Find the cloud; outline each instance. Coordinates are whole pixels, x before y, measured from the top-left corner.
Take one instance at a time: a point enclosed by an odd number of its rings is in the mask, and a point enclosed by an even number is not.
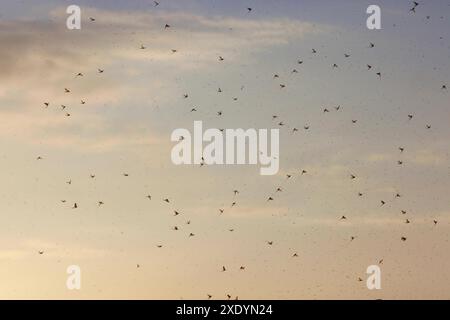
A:
[[[372,163],[376,163],[387,162],[394,163],[398,160],[402,160],[407,164],[412,164],[422,166],[438,166],[447,164],[447,159],[437,151],[434,151],[430,149],[420,149],[418,150],[408,150],[406,153],[396,157],[392,154],[384,153],[372,153],[366,156],[366,161]]]
[[[345,228],[350,227],[377,227],[400,226],[405,224],[405,218],[397,217],[398,218],[382,217],[376,217],[374,213],[372,216],[361,217],[355,216],[347,216],[347,220],[343,221],[339,221],[339,217],[334,218],[301,218],[301,226],[310,225],[322,225]],[[412,219],[414,225],[427,226],[433,226],[433,218],[424,218],[422,217],[418,219]],[[441,225],[448,225],[450,221],[449,217],[441,217],[438,223]]]
[[[153,12],[117,12],[101,10],[93,8],[83,8],[83,16],[96,16],[96,22],[83,21],[82,30],[68,30],[65,26],[66,12],[62,7],[50,12],[51,21],[0,21],[0,39],[2,43],[0,50],[0,66],[2,70],[0,80],[15,76],[24,79],[32,75],[45,82],[56,80],[57,72],[74,72],[75,67],[81,69],[117,63],[117,59],[125,59],[129,61],[154,61],[175,64],[179,67],[192,66],[191,59],[195,64],[208,63],[217,60],[219,54],[229,59],[236,59],[271,46],[286,44],[295,39],[300,39],[308,35],[324,32],[328,27],[321,27],[311,23],[288,19],[270,19],[262,20],[242,19],[217,16],[209,17],[187,13],[171,13],[163,11]],[[180,54],[171,54],[170,49],[179,49]],[[164,31],[165,23],[170,23],[172,27]],[[141,44],[145,44],[146,50],[139,50]]]
[[[366,159],[367,161],[372,163],[383,162],[393,162],[394,160],[392,155],[391,154],[383,153],[372,153],[368,155],[367,155]]]
[[[426,149],[422,149],[420,150],[419,150],[407,157],[407,161],[413,163],[417,165],[426,166],[438,166],[445,165],[449,163],[447,158],[432,150]]]
[[[19,244],[17,242],[14,249],[8,248],[0,248],[0,260],[14,260],[27,259],[33,256],[37,256],[39,251],[44,251],[44,257],[59,258],[101,258],[111,253],[110,251],[89,246],[82,246],[78,244],[70,244],[60,245],[47,240],[36,238],[23,239]]]
[[[218,55],[225,57],[226,62],[238,60],[242,63],[251,63],[255,54],[273,46],[283,45],[311,34],[322,32],[326,29],[308,22],[288,19],[266,19],[262,20],[216,16],[210,17],[182,12],[153,11],[143,12],[117,12],[83,7],[83,16],[82,30],[67,30],[65,24],[66,17],[65,6],[50,12],[50,20],[5,20],[0,22],[0,70],[0,103],[2,107],[0,114],[3,125],[0,129],[2,135],[33,143],[51,145],[57,147],[78,147],[82,150],[109,149],[126,145],[147,143],[149,139],[139,137],[129,119],[123,124],[109,118],[118,106],[122,108],[157,97],[159,104],[167,105],[179,98],[174,92],[174,79],[207,67],[212,73],[218,66]],[[81,133],[92,129],[89,139]],[[97,68],[106,69],[104,74],[97,74]],[[43,102],[51,102],[48,109],[43,108]],[[63,104],[69,107],[62,112],[59,108]],[[88,16],[95,16],[96,22],[90,22]],[[66,87],[71,89],[70,95],[63,92]],[[164,30],[165,23],[172,25],[170,29]],[[80,100],[88,101],[86,105],[80,106]],[[77,72],[82,72],[84,77],[76,77]],[[65,117],[66,112],[72,113],[70,118]],[[141,44],[146,46],[145,50],[139,49]],[[178,49],[177,53],[172,53],[170,49]],[[159,138],[153,134],[153,142]]]

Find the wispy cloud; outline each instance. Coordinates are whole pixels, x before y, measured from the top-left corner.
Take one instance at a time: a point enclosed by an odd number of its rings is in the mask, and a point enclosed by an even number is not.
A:
[[[7,260],[9,261],[14,260],[27,259],[38,255],[40,251],[44,251],[43,256],[53,258],[77,258],[81,259],[86,258],[95,258],[104,257],[112,252],[110,251],[93,247],[94,246],[84,246],[76,244],[59,245],[53,242],[47,240],[35,238],[29,238],[21,241],[14,246],[14,249],[5,247],[0,249],[0,260]]]
[[[315,33],[324,32],[325,28],[311,23],[288,19],[269,19],[261,20],[241,18],[211,17],[187,13],[161,11],[155,12],[118,12],[83,7],[83,19],[82,30],[71,31],[65,28],[66,8],[60,7],[50,13],[51,21],[0,21],[0,40],[2,44],[0,51],[0,101],[3,126],[0,131],[3,135],[41,144],[42,140],[37,138],[54,131],[57,135],[47,138],[45,144],[60,147],[78,147],[84,149],[105,149],[131,144],[147,143],[149,139],[133,138],[129,128],[119,126],[108,134],[108,123],[105,119],[105,108],[132,104],[134,97],[158,96],[159,104],[177,99],[170,88],[175,77],[191,72],[198,72],[198,68],[215,68],[211,65],[221,54],[227,61],[237,60],[251,62],[255,53],[272,46],[279,46]],[[89,140],[84,139],[80,133],[95,127]],[[102,107],[102,117],[98,116],[93,110]],[[97,68],[107,69],[104,76],[97,73]],[[44,109],[43,102],[50,102],[49,109]],[[95,22],[88,21],[87,16],[95,16]],[[70,87],[70,95],[63,92],[65,87]],[[164,30],[165,23],[170,23],[171,29]],[[71,114],[70,123],[65,116],[66,112]],[[82,79],[75,76],[79,72],[84,73]],[[80,105],[81,100],[87,101],[87,105]],[[172,53],[170,49],[178,49],[177,53]],[[146,65],[149,69],[148,73],[143,71]],[[61,104],[69,108],[60,110]],[[145,45],[145,50],[140,49],[141,44]]]

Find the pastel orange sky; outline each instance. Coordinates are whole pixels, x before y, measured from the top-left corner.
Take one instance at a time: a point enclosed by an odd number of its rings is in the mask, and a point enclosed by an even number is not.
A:
[[[82,30],[66,29],[66,1],[1,1],[0,6],[0,283],[0,299],[207,299],[226,299],[227,294],[240,299],[450,299],[450,208],[449,203],[450,71],[450,7],[447,0],[421,3],[413,14],[411,1],[380,1],[382,30],[366,29],[368,1],[160,1],[156,7],[152,1],[78,1],[82,14]],[[171,132],[178,128],[192,129],[194,120],[201,120],[205,128],[280,129],[280,170],[276,176],[261,176],[258,165],[174,165],[171,160]],[[79,265],[82,273],[82,290],[67,290],[67,266]],[[366,289],[366,268],[371,265],[381,266],[381,290]]]

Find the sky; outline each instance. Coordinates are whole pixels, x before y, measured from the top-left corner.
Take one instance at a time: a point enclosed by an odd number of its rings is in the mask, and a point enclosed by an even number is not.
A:
[[[208,299],[226,299],[228,295],[242,299],[450,299],[450,250],[449,162],[450,79],[450,1],[421,1],[412,13],[412,1],[286,1],[282,0],[238,1],[161,0],[156,7],[153,1],[0,1],[0,180],[0,299]],[[280,129],[280,171],[274,176],[261,176],[258,165],[173,165],[170,156],[174,143],[169,139],[173,130],[180,128],[192,129],[194,120],[201,120],[205,128]],[[66,29],[67,7],[73,3],[81,7],[81,30]],[[368,30],[366,8],[373,3],[381,6],[381,30]],[[68,290],[66,268],[72,264],[81,268],[81,290]],[[381,271],[381,290],[368,290],[366,268],[377,264]]]

